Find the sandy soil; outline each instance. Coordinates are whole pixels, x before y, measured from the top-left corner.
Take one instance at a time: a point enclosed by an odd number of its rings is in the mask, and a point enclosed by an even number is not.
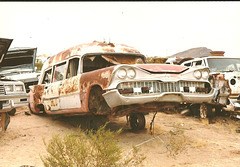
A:
[[[140,153],[147,157],[143,162],[141,166],[152,167],[176,167],[180,166],[195,167],[201,166],[208,167],[221,167],[240,166],[240,134],[235,131],[240,125],[240,121],[233,120],[227,117],[214,117],[214,124],[208,124],[208,120],[201,120],[197,118],[183,116],[179,114],[175,114],[157,113],[154,123],[153,135],[150,132],[150,123],[153,117],[153,113],[146,116],[146,129],[136,132],[131,131],[129,127],[126,123],[125,117],[113,119],[108,126],[113,129],[123,128],[122,132],[118,137],[119,144],[123,149],[123,155],[126,155],[132,149],[132,145],[137,145],[140,149]],[[47,153],[43,142],[43,137],[47,141],[55,134],[65,134],[75,130],[80,123],[84,129],[84,118],[77,117],[71,118],[58,118],[45,115],[26,115],[27,107],[18,108],[15,116],[11,116],[11,121],[6,132],[0,132],[0,167],[14,167],[27,166],[42,167],[43,165],[39,155],[43,155]]]

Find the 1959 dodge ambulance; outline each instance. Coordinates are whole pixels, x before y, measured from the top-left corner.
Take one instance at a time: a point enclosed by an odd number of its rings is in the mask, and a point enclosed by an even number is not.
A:
[[[48,114],[77,115],[91,115],[90,124],[91,128],[104,117],[111,117],[129,116],[130,125],[132,129],[143,129],[145,126],[145,114],[151,112],[160,111],[169,108],[178,109],[179,104],[198,103],[208,104],[214,97],[215,92],[208,80],[209,70],[207,67],[203,67],[194,69],[179,65],[157,64],[146,64],[146,57],[137,50],[132,47],[121,44],[94,41],[91,43],[81,44],[61,52],[49,58],[43,66],[42,71],[38,85],[30,86],[30,110],[34,113],[46,112]]]

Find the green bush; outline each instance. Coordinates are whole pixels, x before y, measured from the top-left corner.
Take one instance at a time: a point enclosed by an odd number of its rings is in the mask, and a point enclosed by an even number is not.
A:
[[[85,132],[79,128],[77,132],[68,134],[62,137],[59,135],[54,135],[47,145],[45,140],[43,139],[48,155],[44,156],[40,156],[40,157],[45,167],[51,167],[55,166],[60,167],[107,167],[124,166],[128,166],[128,164],[139,164],[143,161],[135,160],[133,159],[138,156],[133,157],[128,157],[127,160],[121,161],[121,152],[122,154],[121,148],[117,145],[117,141],[115,137],[120,134],[121,130],[115,131],[105,130],[106,124],[104,126],[100,127],[97,131],[89,130]]]

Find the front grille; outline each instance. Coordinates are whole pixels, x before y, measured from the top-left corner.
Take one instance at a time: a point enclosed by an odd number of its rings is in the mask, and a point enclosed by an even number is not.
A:
[[[26,101],[27,101],[26,97],[25,99],[20,99],[21,102]]]
[[[188,93],[205,94],[209,93],[211,89],[210,84],[205,82],[194,82],[186,81],[170,82],[150,81],[143,81],[141,82],[128,82],[120,83],[117,88],[120,94],[128,95],[132,95],[132,94],[136,95],[149,94],[159,93],[168,92],[183,92]]]
[[[0,95],[5,95],[5,90],[4,85],[0,85]]]

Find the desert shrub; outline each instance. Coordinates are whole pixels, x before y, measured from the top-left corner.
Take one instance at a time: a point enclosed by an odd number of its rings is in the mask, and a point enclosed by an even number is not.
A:
[[[145,157],[144,155],[139,153],[140,149],[133,145],[131,150],[130,151],[128,156],[128,154],[121,160],[123,160],[121,164],[120,162],[121,166],[132,167],[140,166],[139,167],[141,166],[139,165],[143,163],[142,162],[146,159],[146,155]]]
[[[36,70],[37,71],[41,71],[43,64],[42,60],[36,60],[35,64]]]
[[[116,136],[121,132],[121,129],[117,131],[105,130],[106,124],[95,131],[92,130],[82,131],[80,127],[77,132],[68,134],[64,136],[60,137],[60,135],[54,135],[50,140],[48,144],[43,139],[47,151],[49,155],[41,156],[40,157],[45,167],[51,167],[55,166],[62,167],[107,167],[124,166],[128,166],[128,164],[138,164],[142,162],[138,160],[140,159],[134,160],[140,156],[136,156],[136,150],[133,155],[133,158],[129,157],[124,161],[120,161],[122,157],[121,154],[122,153],[121,149],[117,144]]]
[[[181,127],[181,123],[180,125],[179,123],[174,125],[174,129],[173,129],[168,132],[169,138],[168,142],[167,140],[168,145],[167,145],[168,147],[167,148],[169,152],[169,155],[175,158],[176,158],[177,155],[186,149],[186,143],[187,145],[186,137],[184,133],[184,131]]]

